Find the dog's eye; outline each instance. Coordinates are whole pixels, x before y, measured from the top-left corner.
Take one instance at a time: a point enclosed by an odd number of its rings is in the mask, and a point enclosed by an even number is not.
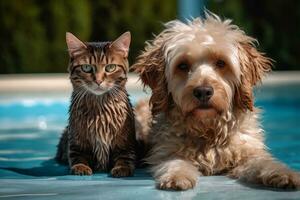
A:
[[[220,59],[216,61],[215,65],[219,68],[224,68],[226,64],[225,61],[224,61]]]
[[[189,69],[189,65],[185,63],[181,63],[177,66],[178,68],[179,69],[183,71],[185,71]]]

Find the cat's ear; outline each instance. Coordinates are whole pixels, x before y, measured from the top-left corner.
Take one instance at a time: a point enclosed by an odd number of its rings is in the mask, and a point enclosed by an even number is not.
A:
[[[131,35],[129,31],[123,34],[114,41],[111,43],[110,48],[114,51],[123,55],[124,58],[127,58],[128,56],[129,48],[131,40]]]
[[[70,32],[66,32],[66,41],[68,49],[68,50],[70,57],[75,57],[80,54],[84,52],[87,48],[87,46],[80,40],[71,33]]]

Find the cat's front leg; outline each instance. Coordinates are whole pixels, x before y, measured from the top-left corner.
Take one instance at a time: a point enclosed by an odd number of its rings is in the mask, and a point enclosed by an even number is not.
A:
[[[93,173],[92,169],[90,168],[89,163],[90,156],[81,151],[79,150],[81,150],[78,145],[70,144],[69,149],[69,164],[71,169],[71,173],[75,175],[92,175]]]
[[[124,177],[133,176],[134,171],[135,167],[135,161],[136,157],[135,152],[133,149],[129,149],[125,150],[117,149],[113,154],[113,168],[111,169],[111,173],[112,177]]]

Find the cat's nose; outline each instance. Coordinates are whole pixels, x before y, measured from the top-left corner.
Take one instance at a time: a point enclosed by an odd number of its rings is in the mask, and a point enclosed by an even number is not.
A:
[[[95,81],[98,86],[102,84],[101,83],[104,81],[100,80],[97,80]]]

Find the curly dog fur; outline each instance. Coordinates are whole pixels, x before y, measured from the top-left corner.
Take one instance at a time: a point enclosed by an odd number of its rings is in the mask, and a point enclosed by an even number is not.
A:
[[[151,108],[151,112],[145,113],[145,108],[140,105],[136,112],[140,127],[137,127],[151,146],[151,149],[146,160],[150,166],[157,183],[157,187],[161,189],[182,190],[193,188],[196,184],[199,176],[222,174],[248,182],[257,183],[278,188],[299,188],[300,184],[299,175],[274,159],[267,150],[264,144],[263,130],[259,122],[259,110],[254,107],[253,88],[256,84],[260,83],[265,74],[271,70],[272,61],[256,49],[255,44],[256,40],[248,36],[229,20],[222,20],[216,15],[208,13],[205,20],[197,18],[185,23],[176,20],[166,23],[166,28],[150,42],[146,44],[146,47],[133,66],[133,70],[139,74],[144,85],[151,88],[152,94],[147,108]],[[149,120],[153,121],[150,127],[146,127]],[[148,117],[139,117],[140,113]],[[142,108],[143,112],[138,112]]]

